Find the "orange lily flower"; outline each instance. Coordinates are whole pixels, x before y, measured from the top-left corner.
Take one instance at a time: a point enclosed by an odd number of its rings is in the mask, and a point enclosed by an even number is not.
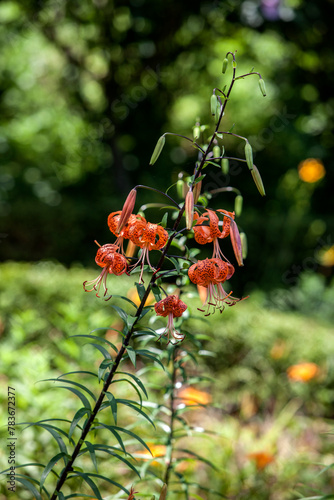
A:
[[[183,313],[187,308],[187,306],[184,302],[179,299],[177,295],[169,295],[164,299],[156,303],[154,307],[157,315],[165,317],[168,316],[168,322],[167,326],[165,330],[160,337],[164,335],[168,337],[168,345],[171,341],[168,335],[170,335],[177,341],[172,344],[175,344],[184,340],[185,335],[179,332],[177,332],[174,326],[173,319],[176,317],[181,317]]]
[[[228,215],[223,217],[223,226],[221,231],[219,228],[219,216],[212,210],[209,209],[200,216],[196,213],[194,213],[194,219],[196,223],[193,229],[196,242],[200,244],[205,244],[213,242],[214,245],[213,258],[220,258],[222,257],[226,260],[220,248],[218,240],[227,237],[230,233],[231,218],[234,219],[234,212],[230,212],[220,209],[216,211]]]
[[[189,268],[188,273],[190,280],[195,284],[207,288],[207,297],[204,306],[207,306],[206,315],[210,315],[210,305],[214,308],[213,313],[217,307],[221,313],[223,312],[225,304],[232,306],[242,299],[231,297],[232,291],[228,295],[223,288],[221,284],[231,277],[234,273],[234,267],[229,263],[217,258],[210,259],[200,260]]]
[[[96,296],[99,297],[100,289],[101,285],[103,285],[104,293],[104,297],[107,293],[107,288],[106,283],[108,274],[114,274],[118,276],[122,274],[127,272],[128,267],[126,258],[118,252],[118,246],[114,244],[108,244],[101,246],[99,245],[95,260],[96,264],[103,268],[102,272],[100,274],[95,280],[87,281],[83,283],[84,290],[87,292],[96,291]],[[88,287],[93,287],[90,289],[86,288]]]
[[[133,268],[137,266],[140,262],[141,266],[140,282],[142,278],[145,260],[146,260],[151,269],[154,271],[149,259],[149,252],[153,250],[161,250],[166,245],[168,238],[168,233],[162,226],[148,222],[142,217],[141,217],[133,222],[129,221],[128,225],[127,236],[133,243],[142,249],[142,253],[138,261]]]
[[[130,227],[134,224],[139,220],[145,221],[144,217],[139,215],[131,214],[128,219],[126,224],[122,228],[119,233],[118,228],[120,222],[121,216],[121,211],[115,211],[117,212],[110,213],[108,217],[108,226],[110,230],[117,238],[115,243],[121,250],[122,254],[124,254],[123,243],[124,239],[129,239],[128,231]]]

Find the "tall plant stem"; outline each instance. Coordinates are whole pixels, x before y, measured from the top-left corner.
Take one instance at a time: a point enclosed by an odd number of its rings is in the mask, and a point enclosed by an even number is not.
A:
[[[168,487],[170,475],[172,468],[173,451],[174,431],[174,423],[176,414],[175,409],[175,389],[177,369],[176,363],[177,351],[178,347],[173,347],[172,360],[171,386],[170,397],[170,412],[171,410],[169,428],[170,428],[168,436],[167,445],[168,460],[166,468],[165,475],[163,481]]]
[[[140,304],[136,312],[135,321],[125,337],[122,345],[115,359],[109,374],[104,384],[93,410],[87,420],[84,426],[80,437],[69,460],[63,470],[59,478],[58,482],[50,500],[56,500],[61,489],[67,479],[70,472],[73,471],[73,465],[80,451],[86,437],[89,432],[105,398],[105,394],[108,390],[111,383],[122,360],[134,332],[136,324],[139,320],[149,294],[157,278],[157,273],[153,273]],[[195,181],[200,175],[214,140],[215,136],[218,131],[229,97],[235,81],[235,68],[233,68],[233,74],[230,86],[226,95],[225,101],[222,105],[220,115],[213,135],[197,169],[192,185],[193,187]],[[179,213],[176,219],[170,236],[163,250],[156,268],[161,269],[171,244],[177,233],[178,228],[185,210],[185,205],[179,209]],[[169,479],[170,470],[167,466],[165,482]],[[232,54],[234,61],[235,59],[234,54]]]

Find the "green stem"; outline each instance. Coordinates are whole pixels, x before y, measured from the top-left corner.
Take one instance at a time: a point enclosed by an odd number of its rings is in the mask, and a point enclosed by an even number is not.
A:
[[[176,365],[176,357],[177,347],[174,347],[172,357],[172,366],[170,399],[170,421],[169,426],[170,428],[167,441],[167,450],[170,450],[169,453],[167,465],[163,481],[168,487],[170,476],[172,469],[173,450],[174,432],[174,424],[176,412],[175,409],[175,389],[177,368]]]

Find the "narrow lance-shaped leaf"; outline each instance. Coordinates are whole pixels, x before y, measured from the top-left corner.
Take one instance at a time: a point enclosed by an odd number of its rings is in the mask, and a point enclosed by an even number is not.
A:
[[[131,361],[135,368],[136,368],[136,352],[132,347],[128,346],[127,346],[126,350],[129,357]]]
[[[165,135],[164,135],[160,137],[156,145],[150,160],[149,164],[152,165],[155,163],[160,155],[163,148],[165,144]]]
[[[252,176],[258,190],[261,195],[261,196],[265,196],[265,191],[262,179],[260,174],[259,171],[255,165],[253,165],[253,168],[251,172]]]
[[[237,225],[234,220],[231,220],[230,233],[231,240],[234,253],[239,266],[243,266],[242,247],[240,236]]]
[[[117,401],[113,395],[109,392],[107,392],[106,395],[109,401],[115,424],[117,424]]]
[[[64,452],[60,452],[62,453],[59,453],[53,457],[51,459],[47,465],[46,466],[41,476],[40,483],[40,489],[44,488],[43,487],[44,481],[45,483],[46,478],[52,469],[55,464],[65,455],[69,458],[70,458],[70,455],[66,455]]]

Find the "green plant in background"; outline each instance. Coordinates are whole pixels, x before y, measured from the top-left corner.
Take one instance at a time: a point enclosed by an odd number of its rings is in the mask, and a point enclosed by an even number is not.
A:
[[[44,419],[34,423],[25,422],[21,425],[38,427],[50,433],[59,447],[58,452],[45,463],[26,464],[17,468],[32,466],[44,469],[39,479],[19,471],[15,478],[38,498],[62,499],[77,497],[92,497],[89,493],[81,493],[84,484],[93,492],[94,498],[102,499],[97,480],[109,483],[133,498],[135,494],[118,474],[99,472],[99,455],[105,453],[140,477],[131,448],[136,444],[150,452],[149,448],[136,427],[136,418],[142,418],[154,427],[160,422],[167,435],[165,439],[165,469],[160,479],[160,485],[165,484],[161,493],[164,497],[171,491],[189,498],[191,486],[210,491],[209,485],[191,484],[177,467],[180,461],[191,457],[210,465],[209,460],[187,447],[177,447],[177,440],[194,431],[182,416],[183,408],[176,406],[177,384],[199,382],[201,378],[196,372],[192,375],[188,372],[188,360],[195,360],[203,351],[200,340],[187,330],[186,324],[191,316],[183,299],[190,281],[206,292],[201,311],[207,316],[216,311],[222,312],[226,305],[233,306],[241,300],[225,290],[223,284],[233,276],[235,269],[222,252],[219,241],[229,236],[238,265],[243,265],[243,248],[234,213],[221,209],[213,210],[208,206],[211,194],[200,190],[207,171],[213,167],[227,171],[230,156],[225,154],[224,139],[228,136],[244,143],[244,158],[234,158],[247,166],[260,193],[264,195],[263,184],[258,170],[253,163],[252,148],[247,139],[229,130],[221,130],[221,124],[236,81],[254,75],[259,76],[260,90],[265,95],[264,83],[260,74],[253,71],[237,76],[235,53],[228,52],[223,62],[223,74],[231,61],[231,80],[223,89],[215,89],[209,103],[215,122],[214,131],[197,121],[193,129],[193,138],[179,136],[191,143],[199,153],[193,173],[176,185],[185,195],[184,203],[178,202],[167,193],[159,193],[168,203],[160,224],[148,222],[144,216],[148,207],[142,206],[138,214],[133,214],[138,189],[157,189],[140,185],[131,190],[121,211],[111,213],[108,218],[109,229],[117,238],[113,244],[98,245],[95,262],[103,269],[95,280],[83,282],[85,291],[96,291],[97,296],[103,295],[105,300],[118,299],[127,305],[127,310],[115,303],[110,304],[121,320],[121,326],[97,329],[88,334],[74,334],[70,338],[83,338],[104,357],[96,372],[89,370],[72,370],[49,380],[78,397],[81,403],[73,418]],[[159,404],[157,409],[169,417],[169,422],[165,424],[158,413],[145,411],[144,398],[148,397],[147,389],[139,376],[130,369],[131,364],[136,368],[138,361],[166,368],[162,362],[166,359],[170,381],[166,388],[167,404]],[[108,276],[135,275],[139,273],[136,289],[139,297],[139,305],[127,297],[109,293]],[[189,245],[193,237],[199,245],[209,245],[213,249],[212,258],[195,260],[200,250]],[[151,165],[156,163],[165,143],[166,132],[159,140],[151,158]],[[131,425],[123,425],[123,410],[129,408],[133,412]],[[120,386],[126,384],[130,386],[136,399],[122,396]],[[101,330],[118,332],[117,342],[99,334]],[[167,326],[156,329],[153,323],[161,318],[167,318]],[[236,191],[236,213],[241,212],[242,196]],[[150,254],[153,250],[161,253],[153,266]],[[152,291],[156,301],[155,306],[146,303]],[[157,342],[166,339],[165,351]],[[153,320],[147,321],[148,314],[154,310]],[[95,470],[91,473],[91,466],[86,463],[88,456]],[[136,247],[140,249],[139,258],[134,257]],[[50,472],[55,476],[56,484],[50,481]],[[150,204],[150,208],[161,208],[161,204]],[[106,444],[112,435],[115,445]],[[96,387],[101,384],[102,388],[96,397]],[[151,272],[145,286],[146,271]],[[220,188],[221,193],[232,188]],[[125,251],[124,244],[127,239],[128,245]]]

